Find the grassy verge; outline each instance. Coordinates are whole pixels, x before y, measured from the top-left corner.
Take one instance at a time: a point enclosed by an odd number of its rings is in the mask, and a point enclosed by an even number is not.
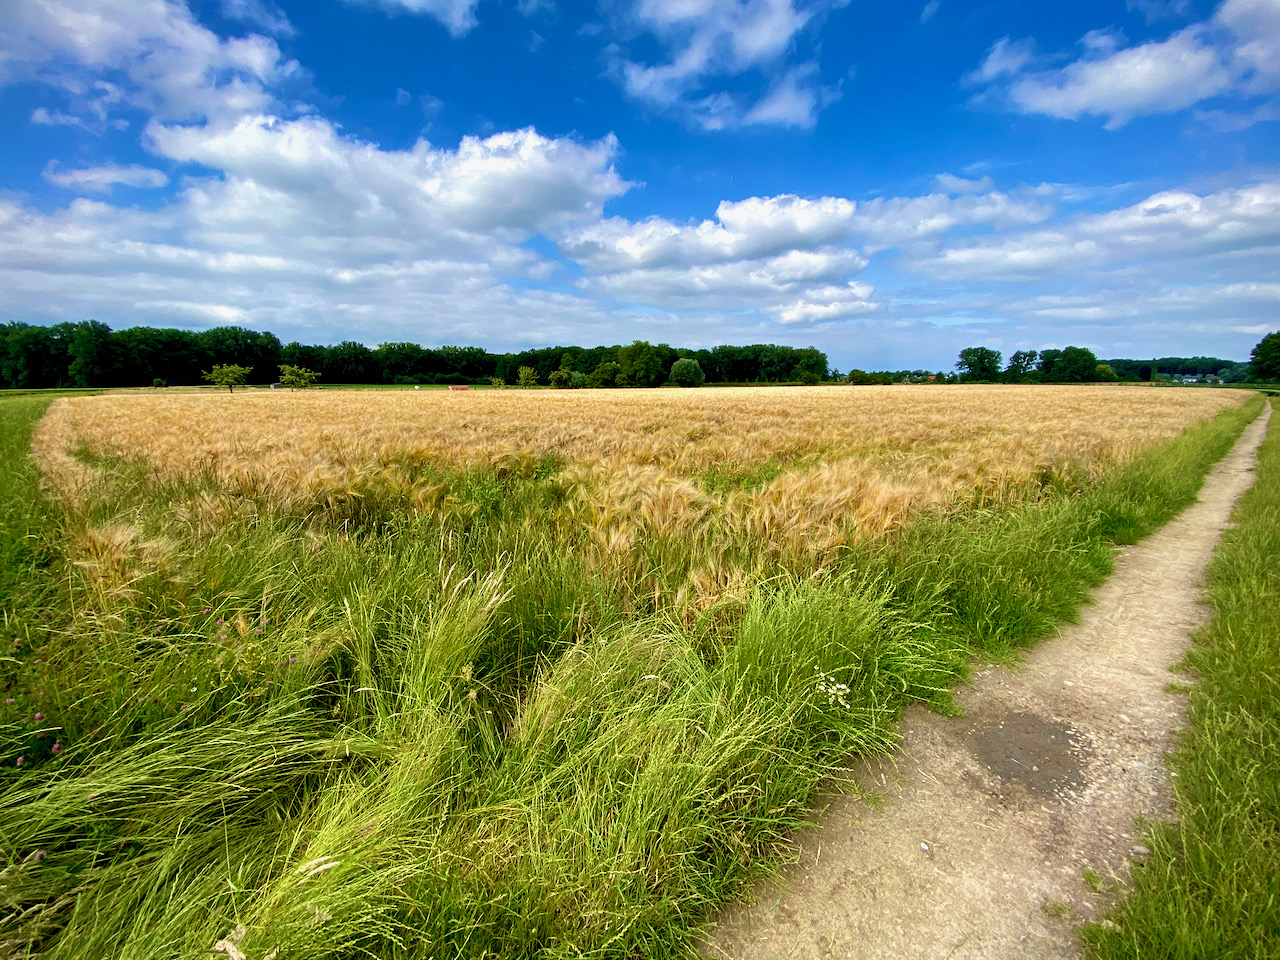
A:
[[[61,517],[61,560],[24,566],[8,599],[45,597],[5,668],[0,737],[0,953],[49,957],[247,956],[548,957],[694,956],[692,930],[780,856],[817,783],[852,753],[888,749],[901,708],[915,698],[943,704],[973,655],[996,654],[1049,633],[1110,570],[1113,543],[1144,535],[1193,499],[1204,475],[1261,407],[1255,400],[1132,462],[1094,489],[1058,491],[1032,503],[921,523],[896,541],[867,544],[817,576],[789,577],[762,557],[732,558],[754,577],[693,617],[668,600],[705,544],[653,544],[644,569],[624,578],[593,566],[579,528],[545,522],[564,495],[555,469],[450,477],[438,512],[380,510],[371,491],[341,515],[297,515],[197,484],[168,484],[135,464],[119,463],[94,502]],[[38,505],[29,461],[15,454],[0,464],[14,490]],[[21,449],[33,408],[0,421],[15,451]]]
[[[38,472],[28,453],[32,426],[49,404],[52,398],[24,396],[0,400],[0,488],[0,606],[10,617],[5,623],[6,636],[11,640],[19,626],[11,618],[16,609],[30,609],[33,590],[26,589],[43,583],[39,574],[52,560],[51,519],[38,487]]]
[[[1190,725],[1173,760],[1178,824],[1157,826],[1147,842],[1153,854],[1133,872],[1132,890],[1106,923],[1085,931],[1092,955],[1098,958],[1255,958],[1280,956],[1280,430],[1275,419],[1260,451],[1256,482],[1240,502],[1209,570],[1210,597],[1216,613],[1186,660],[1200,681],[1190,691]]]

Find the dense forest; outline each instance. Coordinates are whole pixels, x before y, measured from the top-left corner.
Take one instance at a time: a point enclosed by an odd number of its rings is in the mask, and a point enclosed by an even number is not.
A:
[[[373,349],[352,340],[330,346],[282,343],[274,334],[229,326],[200,331],[139,327],[116,330],[96,321],[41,326],[15,322],[0,326],[0,385],[8,388],[150,386],[160,381],[170,385],[199,384],[212,365],[231,364],[252,368],[248,382],[265,383],[276,380],[281,363],[317,371],[325,384],[441,384],[486,383],[495,376],[516,384],[521,367],[534,368],[539,383],[549,383],[553,372],[562,369],[594,378],[598,385],[656,386],[667,381],[673,363],[684,356],[698,361],[707,382],[777,382],[826,380],[830,374],[826,354],[816,349],[764,344],[693,350],[637,341],[629,345],[543,348],[496,355],[478,347],[424,347],[414,343],[385,343]]]

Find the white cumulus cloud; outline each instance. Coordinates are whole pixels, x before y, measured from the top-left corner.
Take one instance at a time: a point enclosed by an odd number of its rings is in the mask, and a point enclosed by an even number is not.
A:
[[[553,233],[600,218],[604,202],[629,188],[613,167],[617,146],[612,138],[588,142],[546,137],[529,129],[464,140],[452,150],[420,142],[405,150],[390,150],[342,136],[326,121],[313,117],[287,121],[259,114],[225,126],[152,124],[148,131],[153,150],[175,162],[195,161],[218,170],[216,175],[188,176],[173,201],[152,210],[86,199],[75,199],[64,209],[45,214],[6,200],[0,208],[0,308],[28,316],[95,317],[120,325],[141,321],[200,325],[217,316],[320,339],[366,328],[374,338],[479,340],[505,330],[527,329],[532,340],[546,333],[529,328],[529,317],[555,318],[558,325],[600,318],[600,307],[581,297],[519,288],[519,282],[545,275],[549,262],[523,245],[537,231]],[[155,179],[142,167],[49,172],[78,188]]]
[[[72,116],[91,116],[101,124],[115,104],[128,104],[167,119],[232,116],[251,110],[265,110],[273,100],[266,88],[298,69],[296,62],[284,60],[275,41],[259,34],[223,39],[199,23],[184,4],[171,0],[30,0],[0,5],[0,85],[37,78],[65,91]]]
[[[1247,97],[1274,92],[1280,85],[1280,0],[1225,0],[1209,20],[1180,29],[1164,39],[1126,47],[1123,36],[1110,31],[1093,31],[1081,39],[1082,55],[1061,67],[1040,67],[1031,41],[1002,38],[992,47],[982,64],[965,79],[969,84],[987,87],[980,96],[987,100],[1002,98],[1013,110],[1075,120],[1087,115],[1102,117],[1108,130],[1119,128],[1139,116],[1180,111],[1202,101],[1220,96]],[[1141,9],[1155,13],[1157,7],[1145,4]]]
[[[718,204],[716,219],[681,225],[659,217],[636,222],[613,217],[568,233],[560,248],[582,265],[586,272],[581,288],[630,303],[644,303],[671,309],[751,310],[786,323],[841,319],[872,309],[872,287],[848,279],[865,268],[868,262],[848,243],[856,205],[847,199],[828,197],[813,199],[786,195]]]
[[[1015,232],[976,241],[949,243],[918,260],[917,267],[937,276],[966,278],[1016,278],[1084,268],[1113,269],[1154,260],[1176,275],[1169,265],[1172,260],[1191,257],[1271,255],[1280,244],[1280,181],[1269,180],[1203,195],[1184,190],[1161,191],[1133,205],[1102,213],[1086,215],[1048,229]]]

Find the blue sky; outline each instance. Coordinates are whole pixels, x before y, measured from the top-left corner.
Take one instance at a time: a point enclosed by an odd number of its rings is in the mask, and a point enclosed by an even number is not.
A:
[[[1240,359],[1280,318],[1280,0],[1137,0],[1065,4],[768,0],[142,0],[12,0],[0,9],[0,318],[36,322],[97,318],[114,326],[239,324],[310,342],[407,340],[504,348],[649,340],[692,346],[755,341],[820,346],[839,368],[951,367],[961,346],[983,344],[1005,351],[1083,344],[1106,356],[1211,354]]]

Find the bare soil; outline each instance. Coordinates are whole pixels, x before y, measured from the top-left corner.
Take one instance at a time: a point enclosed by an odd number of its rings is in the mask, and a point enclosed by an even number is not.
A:
[[[1185,697],[1175,689],[1194,678],[1172,672],[1210,611],[1202,602],[1203,573],[1236,501],[1252,482],[1254,457],[1270,415],[1269,406],[1206,480],[1199,501],[1166,526],[1119,557],[1114,575],[1095,592],[1080,621],[1030,651],[1020,667],[984,666],[957,697],[965,715],[951,718],[913,707],[903,716],[901,745],[893,756],[859,765],[817,823],[797,838],[801,854],[780,883],[760,885],[752,903],[727,908],[703,945],[708,956],[752,960],[771,958],[1064,958],[1081,956],[1078,928],[1099,916],[1109,902],[1083,879],[1087,869],[1110,881],[1125,878],[1134,860],[1143,858],[1140,818],[1171,818],[1173,800],[1166,754],[1184,720]]]

